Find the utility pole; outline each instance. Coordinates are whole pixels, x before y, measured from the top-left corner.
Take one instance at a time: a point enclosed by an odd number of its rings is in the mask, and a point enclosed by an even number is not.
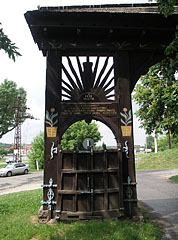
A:
[[[19,94],[17,97],[18,99],[18,103],[16,107],[13,108],[16,110],[16,124],[14,138],[14,147],[15,147],[13,155],[13,162],[20,162],[22,161],[21,152],[21,133],[22,117],[22,107],[23,109],[25,108],[21,106],[21,96]],[[28,118],[38,120],[32,116],[33,115],[27,113],[23,118],[27,119]],[[24,107],[27,109],[30,109],[28,108]]]
[[[13,161],[16,162],[21,162],[21,97],[22,96],[18,95],[18,104],[15,108],[16,112],[16,125],[14,137],[14,147],[15,147],[13,155]]]

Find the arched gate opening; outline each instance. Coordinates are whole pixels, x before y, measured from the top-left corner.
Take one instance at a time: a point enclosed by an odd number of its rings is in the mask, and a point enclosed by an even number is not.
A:
[[[107,149],[106,145],[103,145],[103,149],[97,150],[92,146],[84,150],[79,149],[67,150],[60,150],[57,168],[59,173],[58,176],[58,185],[57,189],[58,194],[57,207],[61,211],[55,216],[61,220],[88,219],[112,217],[119,217],[123,215],[123,210],[120,187],[122,181],[120,173],[120,168],[117,154],[118,150],[116,149]]]

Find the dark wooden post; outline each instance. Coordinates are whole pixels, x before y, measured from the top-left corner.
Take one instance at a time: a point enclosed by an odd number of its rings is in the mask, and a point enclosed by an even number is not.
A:
[[[46,99],[45,106],[45,136],[44,167],[45,171],[44,172],[44,183],[43,187],[44,187],[43,195],[44,205],[45,210],[50,204],[45,204],[45,202],[49,200],[49,187],[47,187],[51,178],[54,186],[57,184],[57,171],[54,171],[54,169],[57,169],[57,165],[58,143],[59,143],[58,136],[58,106],[61,98],[60,77],[60,63],[61,59],[57,51],[49,51],[47,55],[47,59],[46,82],[46,93],[45,101]],[[55,203],[57,195],[57,187],[51,187],[54,194],[54,196],[51,200],[53,201],[51,206],[51,210],[48,209],[51,213],[50,212],[51,218],[53,214],[53,210],[57,207]],[[54,119],[51,115],[55,115]]]
[[[136,191],[136,186],[135,167],[134,152],[133,129],[133,124],[132,105],[131,101],[130,78],[130,66],[129,55],[127,51],[123,52],[118,52],[118,76],[119,94],[120,98],[119,101],[120,115],[121,137],[121,143],[123,154],[122,161],[123,173],[124,195],[126,212],[129,210],[129,214],[133,216],[133,206],[136,206],[135,202],[137,198]],[[132,209],[130,209],[131,201],[133,202]]]

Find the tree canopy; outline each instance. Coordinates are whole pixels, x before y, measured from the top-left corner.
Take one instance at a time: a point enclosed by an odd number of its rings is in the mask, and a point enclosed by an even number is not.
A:
[[[169,70],[173,71],[174,73],[177,71],[178,61],[178,23],[175,30],[175,36],[171,43],[166,47],[165,51],[165,55],[170,58]],[[158,12],[159,10],[160,14],[163,14],[165,18],[166,18],[173,14],[175,9],[176,4],[178,4],[178,0],[157,0],[158,6]],[[167,78],[170,74],[170,72],[167,72],[167,69],[165,69],[165,75],[167,75]],[[148,0],[151,2],[154,0]]]
[[[14,62],[17,56],[21,56],[21,55],[18,50],[18,46],[17,48],[13,42],[12,44],[12,42],[4,32],[2,27],[1,29],[0,27],[0,51],[1,49],[3,50],[8,54],[9,58],[13,60]]]
[[[146,139],[146,148],[148,149],[152,149],[153,151],[154,141],[154,137],[152,136],[147,136]]]
[[[1,139],[3,135],[12,130],[16,127],[16,119],[17,121],[16,114],[16,109],[18,106],[18,96],[20,96],[20,111],[21,123],[25,121],[26,105],[26,91],[22,88],[17,88],[17,86],[15,82],[5,79],[3,83],[0,84],[0,137]]]
[[[8,153],[8,151],[7,151],[3,148],[0,147],[0,159],[3,159],[5,155],[6,156]]]
[[[139,106],[139,110],[136,112],[136,116],[138,117],[141,122],[141,127],[143,127],[149,135],[153,132],[157,133],[161,133],[170,131],[174,134],[178,133],[178,82],[175,78],[175,74],[171,70],[166,67],[169,63],[168,59],[167,61],[165,60],[160,63],[155,65],[150,68],[148,73],[140,78],[140,80],[137,84],[135,88],[135,92],[133,98]],[[169,77],[165,74],[165,69],[170,72]]]
[[[165,52],[165,59],[156,65],[151,67],[146,75],[141,77],[140,81],[137,85],[135,89],[134,99],[140,108],[136,113],[139,118],[141,122],[141,126],[145,129],[147,134],[150,134],[155,131],[156,134],[166,131],[169,137],[169,147],[171,146],[170,139],[170,132],[176,135],[178,131],[178,115],[177,111],[178,101],[178,80],[175,79],[175,74],[178,70],[178,24],[175,30],[175,36],[172,42],[166,47]],[[167,18],[174,13],[175,6],[178,2],[177,0],[157,0],[158,6],[158,11],[162,14]]]
[[[68,128],[64,134],[62,140],[62,149],[73,150],[76,145],[76,149],[80,150],[84,149],[82,144],[84,139],[87,138],[92,138],[96,144],[102,137],[99,131],[98,132],[98,127],[96,123],[90,123],[89,125],[83,120],[75,123]],[[30,152],[28,156],[30,160],[30,164],[31,168],[36,168],[36,162],[38,159],[39,168],[43,170],[44,160],[44,133],[40,131],[40,134],[34,138]]]
[[[169,17],[168,16],[173,14],[174,10],[176,4],[178,4],[178,1],[176,0],[157,0],[158,5],[159,4],[158,8],[159,12],[165,16],[165,17]],[[148,0],[151,2],[154,0]]]
[[[158,139],[158,147],[159,151],[163,151],[168,149],[169,145],[169,137],[167,136],[165,136]],[[177,148],[178,146],[178,135],[171,135],[170,138],[171,138],[172,148]]]
[[[96,144],[99,140],[101,140],[102,137],[99,131],[98,132],[98,127],[96,123],[92,122],[93,123],[88,124],[83,120],[75,123],[68,128],[64,134],[61,141],[62,145],[62,149],[74,149],[75,145],[78,150],[84,149],[82,144],[84,139],[87,138],[92,138]]]

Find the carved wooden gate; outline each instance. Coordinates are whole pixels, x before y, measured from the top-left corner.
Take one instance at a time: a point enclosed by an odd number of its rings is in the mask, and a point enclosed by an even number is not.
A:
[[[60,209],[58,216],[61,220],[72,219],[87,219],[109,217],[120,217],[122,214],[123,202],[121,181],[120,171],[117,150],[99,150],[97,151],[80,151],[76,152],[70,151],[63,151],[59,154],[58,165],[58,182],[57,195],[58,193],[57,209]]]
[[[134,150],[131,93],[139,77],[147,72],[150,66],[158,62],[165,57],[164,53],[165,47],[174,37],[177,18],[177,12],[166,19],[157,12],[157,5],[139,5],[120,5],[57,7],[42,7],[35,11],[30,11],[24,14],[34,39],[42,53],[47,59],[45,109],[46,113],[45,124],[45,141],[43,206],[44,216],[48,219],[53,218],[60,219],[85,218],[119,216],[123,214],[131,216],[135,215],[137,211],[137,201]],[[100,121],[107,125],[112,130],[117,143],[117,150],[106,150],[95,152],[78,152],[62,151],[59,147],[63,134],[70,125],[83,119],[89,124],[92,119]]]

